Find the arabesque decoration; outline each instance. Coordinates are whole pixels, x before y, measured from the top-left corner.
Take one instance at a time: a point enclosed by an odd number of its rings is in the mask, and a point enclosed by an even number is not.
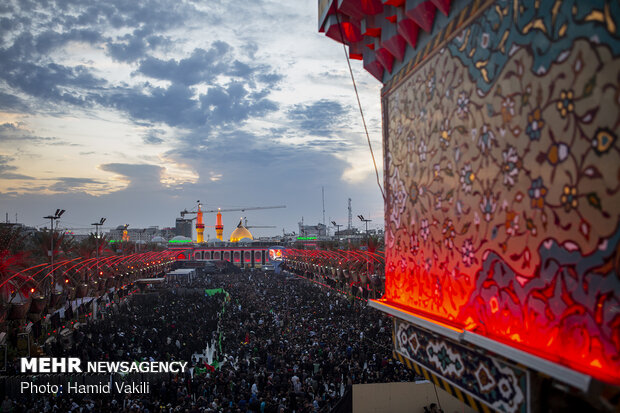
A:
[[[514,346],[610,382],[620,384],[620,225],[620,144],[617,139],[620,128],[620,4],[612,1],[539,1],[517,2],[505,0],[495,2],[439,50],[384,95],[386,210],[386,299],[421,313]]]

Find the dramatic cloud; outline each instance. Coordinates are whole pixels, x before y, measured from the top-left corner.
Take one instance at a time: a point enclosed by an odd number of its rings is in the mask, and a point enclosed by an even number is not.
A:
[[[22,144],[33,145],[51,145],[74,146],[79,146],[79,143],[64,141],[54,137],[48,137],[34,136],[32,131],[25,128],[24,124],[8,123],[9,122],[0,124],[0,142],[10,142],[14,146]]]
[[[93,216],[107,216],[112,225],[129,223],[133,226],[173,225],[179,210],[193,206],[197,198],[211,206],[287,204],[286,211],[263,211],[249,219],[257,225],[274,225],[292,231],[302,216],[309,223],[320,217],[320,188],[325,186],[327,214],[341,222],[346,215],[346,198],[353,197],[379,224],[382,219],[382,203],[366,160],[367,154],[347,69],[343,66],[341,46],[316,32],[316,1],[260,0],[237,5],[227,1],[121,0],[10,0],[0,3],[0,203],[10,212],[15,210],[34,223],[52,207],[64,206],[75,222],[92,222]],[[379,85],[358,66],[355,70],[363,102],[367,102],[370,131],[380,138]],[[226,214],[225,225],[232,226],[239,214]]]
[[[17,170],[16,166],[9,164],[15,161],[15,159],[11,157],[3,155],[0,155],[0,178],[5,179],[19,180],[18,179],[32,180],[33,178],[29,176],[15,173],[13,171]]]
[[[137,191],[142,191],[161,188],[161,179],[164,168],[156,165],[136,164],[111,163],[98,166],[102,171],[110,172],[121,176],[123,180],[128,182],[128,188]]]
[[[161,144],[165,141],[164,140],[161,136],[163,136],[164,132],[163,130],[159,129],[152,129],[147,132],[143,139],[144,143],[152,145],[157,145]]]
[[[49,186],[49,190],[56,192],[78,192],[83,191],[90,188],[95,186],[103,187],[107,185],[103,182],[97,180],[86,178],[82,178],[62,177],[58,179],[57,177],[58,181]]]
[[[334,128],[346,126],[347,117],[346,116],[348,112],[342,104],[337,101],[324,99],[308,104],[299,104],[294,106],[289,112],[289,116],[294,120],[300,122],[300,128],[307,131],[310,134],[320,136],[329,136],[334,132]]]
[[[7,112],[18,112],[16,113],[25,112],[29,112],[29,107],[23,100],[17,96],[11,94],[0,92],[0,111]]]
[[[242,63],[236,61],[231,64],[231,59],[233,58],[231,46],[222,41],[216,41],[209,50],[199,49],[195,49],[190,56],[184,59],[177,60],[171,59],[166,61],[152,57],[147,58],[140,62],[139,70],[143,75],[158,79],[167,80],[181,85],[188,86],[203,82],[207,83],[211,83],[219,76],[228,72]],[[246,67],[245,74],[246,76],[251,74],[252,70],[249,65],[243,65]]]

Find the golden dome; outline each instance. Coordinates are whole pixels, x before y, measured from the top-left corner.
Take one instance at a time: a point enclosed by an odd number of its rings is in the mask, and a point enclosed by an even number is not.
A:
[[[244,238],[248,238],[253,240],[253,236],[252,235],[249,231],[248,229],[241,225],[240,225],[232,232],[230,238],[230,242],[238,242],[242,239]]]

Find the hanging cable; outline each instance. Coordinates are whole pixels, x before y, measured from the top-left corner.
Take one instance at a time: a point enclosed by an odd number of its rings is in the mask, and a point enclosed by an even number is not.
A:
[[[436,398],[439,409],[439,410],[443,412],[442,407],[441,409],[441,405],[438,395],[437,391],[437,387],[433,382],[434,391],[435,389]]]
[[[343,49],[348,66],[354,89],[358,104],[364,128],[372,159],[376,175],[376,179],[383,198],[385,203],[385,194],[380,182],[379,176],[374,154],[371,143],[362,107],[352,69],[344,40],[344,36],[340,19],[339,15],[336,11],[336,16],[338,25],[340,32]]]

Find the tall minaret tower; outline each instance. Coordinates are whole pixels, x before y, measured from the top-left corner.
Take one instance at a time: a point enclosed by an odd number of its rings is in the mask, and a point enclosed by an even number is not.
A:
[[[204,236],[203,238],[204,230],[203,215],[201,209],[201,205],[199,202],[198,207],[196,223],[197,239],[197,243],[203,243],[204,241]]]
[[[216,229],[216,235],[217,239],[223,240],[223,228],[221,212],[220,211],[218,207],[218,211],[217,213],[215,231]]]

